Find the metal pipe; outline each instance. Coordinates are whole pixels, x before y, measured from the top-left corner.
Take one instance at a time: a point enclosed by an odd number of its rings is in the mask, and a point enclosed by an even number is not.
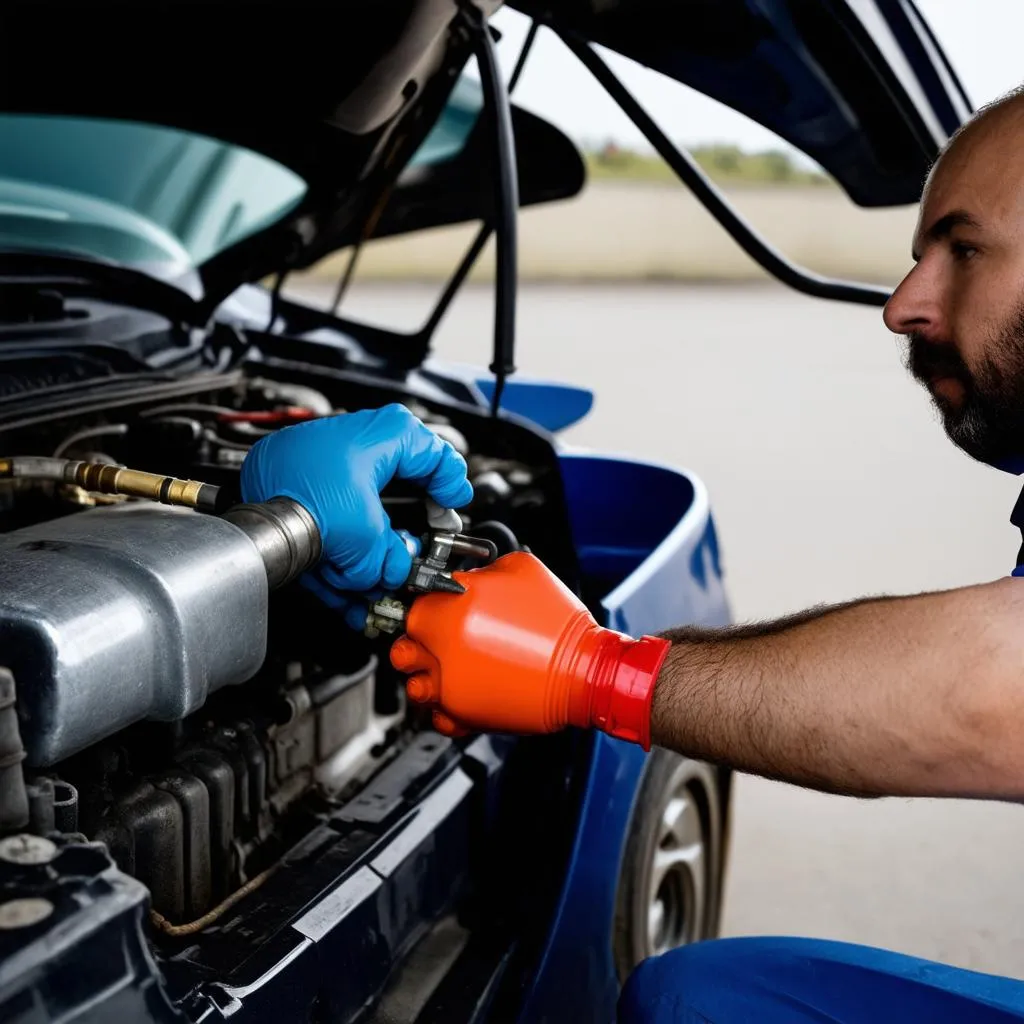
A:
[[[196,481],[178,479],[112,465],[33,456],[0,458],[0,479],[40,479],[75,485],[87,491],[138,497],[208,513],[217,513],[220,487]],[[232,506],[221,515],[245,533],[255,545],[264,563],[271,590],[283,586],[317,564],[321,556],[322,542],[316,521],[306,508],[289,498],[277,497],[261,503],[245,503]]]
[[[206,512],[216,512],[220,488],[214,485],[105,464],[36,456],[0,457],[0,479],[34,479],[55,481],[77,486],[87,491],[145,498],[165,504],[183,506]]]
[[[488,222],[483,224],[445,288],[432,313],[418,333],[426,348],[427,347],[440,322],[483,250],[493,230],[493,226]]]
[[[689,154],[672,143],[591,46],[566,33],[559,33],[560,37],[647,139],[680,179],[744,251],[772,276],[798,291],[815,297],[881,307],[889,300],[890,292],[884,288],[823,277],[793,263],[756,232],[740,215]]]
[[[340,278],[330,309],[331,316],[336,316],[344,296],[347,292],[352,280],[357,262],[363,247],[371,237],[383,213],[392,192],[393,184],[389,184],[381,193],[372,209],[363,224],[359,238],[353,247],[348,263]]]
[[[105,436],[123,436],[128,432],[128,426],[124,423],[115,423],[92,426],[81,430],[64,439],[53,453],[53,458],[61,457],[66,452],[82,441]]]
[[[539,24],[536,20],[532,20],[530,26],[508,84],[508,92],[511,96],[524,70],[527,60],[535,42],[539,28]]]
[[[319,529],[313,516],[301,505],[289,498],[277,497],[261,503],[238,504],[227,510],[221,517],[231,522],[248,535],[259,551],[266,569],[270,588],[276,589],[295,579],[318,563],[322,552],[322,543]]]
[[[479,538],[462,536],[455,536],[451,542],[451,554],[485,560],[488,564],[497,558],[497,547],[492,541]]]

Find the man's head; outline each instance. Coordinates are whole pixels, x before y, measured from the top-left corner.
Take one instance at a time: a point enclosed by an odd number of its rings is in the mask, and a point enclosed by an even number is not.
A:
[[[954,135],[932,169],[923,194],[913,245],[914,266],[885,306],[885,326],[908,339],[908,365],[914,376],[927,386],[942,413],[947,433],[956,444],[978,460],[1001,466],[1024,458],[1024,87],[982,109]]]

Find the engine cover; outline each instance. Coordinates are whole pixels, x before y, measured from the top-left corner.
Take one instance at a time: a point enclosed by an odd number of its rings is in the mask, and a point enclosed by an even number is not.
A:
[[[177,721],[199,708],[214,689],[246,680],[257,672],[267,652],[268,576],[257,547],[242,530],[223,519],[177,508],[141,502],[90,509],[0,536],[0,663],[12,670],[17,680],[20,724],[30,766],[49,766],[141,719]]]

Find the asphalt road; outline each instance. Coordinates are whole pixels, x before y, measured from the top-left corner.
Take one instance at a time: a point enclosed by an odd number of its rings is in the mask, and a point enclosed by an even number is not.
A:
[[[711,490],[735,618],[747,621],[868,594],[909,593],[972,583],[1005,575],[1013,565],[1020,538],[1007,521],[1021,482],[973,463],[948,444],[923,392],[906,377],[897,343],[881,324],[880,311],[800,297],[776,286],[640,286],[588,288],[537,285],[520,291],[517,360],[521,372],[572,381],[597,392],[590,418],[565,435],[573,443],[671,461],[700,475]],[[739,779],[724,928],[726,934],[805,934],[873,944],[980,970],[1024,977],[1024,810],[1015,805],[921,800],[862,801],[810,793],[746,777]],[[439,356],[487,365],[492,319],[490,291],[480,287],[463,293],[442,325],[437,346]],[[343,311],[399,327],[413,327],[427,315],[436,287],[368,285],[354,290]]]

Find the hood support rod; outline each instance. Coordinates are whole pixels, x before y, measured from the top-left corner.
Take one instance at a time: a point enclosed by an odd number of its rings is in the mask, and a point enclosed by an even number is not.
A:
[[[792,262],[755,231],[705,173],[689,153],[673,144],[615,75],[590,44],[560,31],[560,38],[590,72],[681,180],[742,249],[769,274],[797,291],[816,297],[880,307],[885,305],[891,294],[885,288],[823,277]]]

